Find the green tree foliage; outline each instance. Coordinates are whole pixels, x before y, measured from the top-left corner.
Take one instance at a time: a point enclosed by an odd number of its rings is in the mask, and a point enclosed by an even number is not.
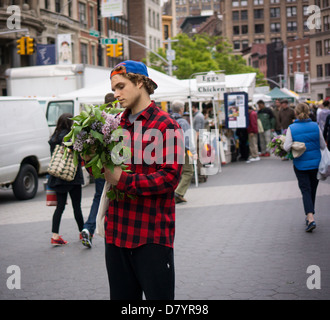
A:
[[[232,45],[220,37],[211,37],[205,34],[197,34],[190,38],[187,34],[179,34],[173,39],[177,39],[180,41],[172,43],[172,48],[176,53],[176,58],[172,64],[178,68],[172,72],[179,79],[188,79],[193,73],[222,70],[227,75],[233,74],[248,73],[257,72],[257,85],[267,85],[267,83],[264,79],[264,75],[257,69],[246,65],[246,62],[242,56],[233,54],[233,50]],[[158,71],[165,72],[166,64],[154,54],[150,52],[149,57],[149,65]],[[157,53],[166,59],[166,52],[161,48]]]

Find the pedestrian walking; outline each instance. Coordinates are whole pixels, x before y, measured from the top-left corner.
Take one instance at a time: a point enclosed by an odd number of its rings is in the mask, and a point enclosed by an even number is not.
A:
[[[288,100],[284,99],[285,100],[281,100],[281,108],[279,114],[279,120],[282,132],[282,133],[292,124],[295,119],[295,113],[293,109],[289,107],[288,102]]]
[[[193,129],[196,133],[197,147],[197,154],[200,155],[201,146],[200,143],[203,139],[200,139],[200,130],[203,130],[205,126],[205,121],[204,116],[200,111],[198,107],[198,103],[194,103],[192,104],[193,122]],[[203,164],[201,162],[200,157],[198,157],[197,162],[197,168],[198,176],[200,177],[202,173]],[[204,178],[205,182],[207,180],[207,176],[205,176]]]
[[[263,132],[259,132],[260,144],[261,153],[260,156],[269,157],[270,155],[267,145],[268,145],[271,139],[271,132],[274,131],[275,127],[275,118],[271,109],[265,106],[265,104],[263,100],[259,100],[257,103],[259,109],[257,115],[258,115],[258,119],[262,122]]]
[[[110,298],[114,300],[141,300],[143,292],[147,300],[154,299],[174,300],[174,260],[173,251],[175,227],[175,210],[174,191],[178,184],[181,173],[182,166],[178,160],[178,156],[184,157],[183,141],[171,141],[174,145],[170,148],[168,139],[167,130],[180,130],[178,123],[156,105],[150,98],[157,86],[149,77],[146,66],[142,62],[126,61],[114,67],[111,73],[111,84],[114,95],[125,110],[121,118],[121,125],[130,135],[132,158],[128,167],[131,173],[122,171],[121,167],[116,166],[113,171],[105,168],[105,179],[121,192],[135,196],[135,200],[125,196],[124,200],[118,200],[110,201],[108,212],[105,219],[106,263],[110,287]],[[161,131],[163,141],[156,146],[162,148],[162,164],[158,161],[148,164],[142,156],[150,143],[148,132]],[[141,144],[142,152],[134,149]]]
[[[182,129],[185,134],[186,132],[185,141],[185,162],[182,168],[182,173],[180,181],[175,191],[175,202],[177,203],[188,202],[184,197],[191,183],[192,178],[194,173],[194,168],[192,162],[190,158],[197,159],[197,154],[196,150],[194,146],[194,141],[191,141],[189,134],[190,124],[182,117],[184,112],[184,101],[177,100],[172,102],[172,109],[173,113],[172,116],[178,123]]]
[[[302,195],[304,209],[306,217],[306,232],[310,232],[316,228],[316,223],[314,218],[316,193],[318,185],[317,175],[319,164],[321,160],[321,154],[320,150],[325,150],[325,143],[321,132],[317,124],[309,118],[309,108],[305,103],[300,103],[295,107],[295,112],[297,119],[294,123],[290,125],[287,131],[284,146],[284,148],[288,153],[291,149],[292,143],[296,141],[305,143],[306,149],[304,153],[299,157],[293,160],[294,169]]]
[[[275,119],[275,131],[277,135],[280,135],[281,133],[281,127],[279,119],[279,114],[281,107],[281,103],[280,99],[276,99],[275,102],[275,103],[272,109]]]
[[[81,207],[82,189],[84,182],[81,164],[79,161],[76,174],[73,181],[69,182],[50,175],[48,181],[48,186],[56,191],[57,201],[57,205],[52,220],[52,230],[53,234],[51,240],[51,245],[64,245],[68,243],[59,234],[60,224],[67,200],[68,193],[71,199],[75,218],[79,232],[79,236],[80,238],[84,223]],[[62,144],[64,137],[70,132],[73,121],[70,119],[74,116],[68,113],[64,113],[58,119],[56,128],[49,141],[51,154],[54,152],[56,145]]]
[[[330,115],[330,102],[327,100],[323,102],[323,108],[319,113],[318,117],[317,118],[317,122],[322,132],[323,132],[327,116]]]
[[[239,140],[239,148],[240,156],[239,161],[244,161],[248,163],[249,153],[248,137],[248,133],[247,128],[239,128],[237,129],[236,130],[236,134]]]
[[[250,159],[247,161],[258,161],[261,159],[258,155],[258,122],[257,124],[258,117],[256,111],[255,111],[253,106],[249,106],[248,110],[249,116],[249,125],[247,129],[249,146],[250,155]]]
[[[330,115],[328,115],[326,119],[323,132],[323,136],[327,144],[327,147],[330,152]]]
[[[101,178],[97,178],[96,180],[95,178],[95,193],[94,195],[92,204],[88,218],[83,227],[83,229],[81,233],[82,237],[82,244],[87,247],[90,248],[92,247],[92,241],[93,237],[96,227],[96,219],[98,211],[100,200],[103,190],[105,182],[105,179]],[[113,93],[109,93],[105,96],[104,103],[107,104],[111,103],[115,101],[117,101],[116,100]]]

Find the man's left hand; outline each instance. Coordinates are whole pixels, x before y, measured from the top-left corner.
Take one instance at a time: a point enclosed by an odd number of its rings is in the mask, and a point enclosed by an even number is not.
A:
[[[104,167],[104,172],[105,180],[110,183],[114,186],[116,186],[118,183],[122,173],[122,170],[120,166],[115,166],[114,168],[114,172],[113,172],[109,169],[106,167]]]

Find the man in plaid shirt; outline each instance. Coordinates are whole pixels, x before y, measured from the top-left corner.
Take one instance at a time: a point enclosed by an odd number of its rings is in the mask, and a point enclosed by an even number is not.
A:
[[[174,270],[173,247],[175,227],[175,210],[174,191],[179,181],[184,160],[184,148],[183,135],[178,133],[174,139],[173,131],[183,133],[177,122],[171,118],[168,114],[157,107],[149,98],[158,86],[149,78],[146,66],[142,62],[126,61],[114,67],[111,73],[111,83],[115,98],[126,109],[121,118],[121,125],[129,134],[132,156],[131,162],[128,166],[132,173],[123,172],[120,166],[115,167],[114,171],[105,168],[105,179],[120,191],[136,197],[132,199],[126,195],[123,200],[111,201],[105,223],[106,247],[106,261],[110,287],[110,298],[116,300],[141,300],[143,291],[147,299],[155,299],[170,300],[174,299]]]

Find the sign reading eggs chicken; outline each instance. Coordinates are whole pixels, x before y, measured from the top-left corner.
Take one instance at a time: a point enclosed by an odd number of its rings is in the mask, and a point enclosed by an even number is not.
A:
[[[248,94],[245,92],[233,92],[231,93],[225,93],[224,96],[225,109],[226,123],[226,127],[230,129],[243,128],[247,128],[249,124],[248,115]]]

